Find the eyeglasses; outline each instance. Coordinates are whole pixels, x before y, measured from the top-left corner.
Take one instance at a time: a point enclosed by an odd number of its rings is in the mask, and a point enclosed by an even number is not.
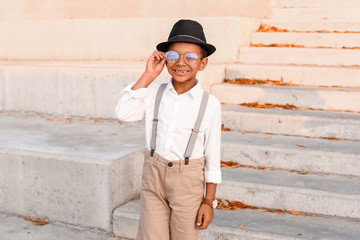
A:
[[[184,60],[188,65],[192,65],[196,63],[196,61],[199,57],[197,54],[189,52],[190,53],[181,54],[175,51],[170,51],[166,52],[166,59],[168,63],[172,64],[176,63],[179,59],[180,55],[184,55]]]

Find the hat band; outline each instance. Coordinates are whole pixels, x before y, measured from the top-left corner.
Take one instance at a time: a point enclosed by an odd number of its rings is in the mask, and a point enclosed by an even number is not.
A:
[[[176,36],[169,38],[168,41],[170,41],[175,38],[178,37],[189,37],[197,40],[205,44],[207,43],[202,40],[198,38],[194,37],[190,35],[176,35]]]

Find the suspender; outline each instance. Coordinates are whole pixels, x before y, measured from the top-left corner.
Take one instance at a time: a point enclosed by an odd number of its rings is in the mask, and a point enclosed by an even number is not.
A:
[[[209,94],[208,92],[204,91],[203,94],[199,111],[194,127],[192,130],[188,143],[184,156],[185,158],[185,164],[187,165],[191,156],[195,143],[196,138],[199,132],[200,127],[206,108],[208,100]]]
[[[203,93],[199,111],[198,114],[194,127],[192,130],[184,155],[185,161],[185,165],[187,165],[192,154],[196,139],[197,135],[198,135],[201,124],[206,108],[209,96],[208,92],[204,91]],[[155,102],[154,113],[152,132],[151,140],[150,144],[151,150],[151,157],[155,151],[156,145],[156,137],[158,118],[159,107],[162,96],[167,84],[165,83],[160,86],[156,96]]]
[[[151,151],[151,155],[152,157],[156,147],[156,137],[158,118],[158,114],[160,102],[164,91],[167,84],[166,83],[162,83],[164,84],[161,84],[158,90],[155,101],[154,115],[153,119],[152,134],[150,145]]]

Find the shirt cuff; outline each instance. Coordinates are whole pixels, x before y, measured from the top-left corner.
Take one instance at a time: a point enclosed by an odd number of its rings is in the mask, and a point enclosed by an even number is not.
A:
[[[221,171],[219,170],[214,170],[210,171],[205,171],[205,182],[210,183],[220,184],[221,182]]]
[[[129,94],[132,98],[136,98],[140,99],[144,98],[147,94],[148,90],[147,88],[142,88],[135,90],[130,89],[135,85],[135,82],[134,82],[130,84],[121,91],[121,94],[125,93],[129,93]]]

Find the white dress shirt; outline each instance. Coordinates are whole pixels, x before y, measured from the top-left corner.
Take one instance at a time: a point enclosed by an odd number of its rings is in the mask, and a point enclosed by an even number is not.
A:
[[[203,90],[198,82],[192,89],[183,94],[177,94],[170,80],[164,91],[159,108],[158,125],[156,139],[156,146],[155,153],[169,160],[174,161],[184,159],[184,155],[188,141],[198,115],[203,92]],[[202,123],[195,144],[191,158],[198,158],[205,157],[205,182],[221,183],[220,157],[221,131],[221,104],[214,96],[210,95]],[[150,151],[150,144],[155,101],[156,94],[161,83],[153,82],[148,87],[135,90],[130,90],[135,83],[132,83],[121,91],[122,95],[120,98],[115,110],[116,115],[119,120],[128,122],[143,120],[145,116],[146,138],[146,148]]]

